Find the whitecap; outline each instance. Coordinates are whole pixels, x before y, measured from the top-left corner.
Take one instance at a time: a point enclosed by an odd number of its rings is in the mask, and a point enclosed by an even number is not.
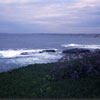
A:
[[[68,47],[81,48],[94,49],[100,49],[100,45],[89,45],[77,44],[71,43],[73,44],[65,44],[61,45],[64,47]]]

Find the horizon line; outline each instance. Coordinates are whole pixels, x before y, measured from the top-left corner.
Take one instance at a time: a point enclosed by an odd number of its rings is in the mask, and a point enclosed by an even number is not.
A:
[[[70,35],[73,34],[71,35],[80,34],[82,35],[83,34],[83,35],[86,34],[88,35],[89,34],[96,35],[96,34],[100,35],[100,33],[1,33],[0,34],[60,34],[61,35],[65,34],[68,35],[66,34]]]

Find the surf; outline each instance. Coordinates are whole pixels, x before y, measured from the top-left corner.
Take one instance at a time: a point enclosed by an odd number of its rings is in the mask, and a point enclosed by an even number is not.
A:
[[[64,44],[60,46],[68,48],[67,47],[79,48],[92,49],[100,49],[100,45],[96,45],[92,44],[90,45],[80,44],[76,44],[73,43],[69,44]]]

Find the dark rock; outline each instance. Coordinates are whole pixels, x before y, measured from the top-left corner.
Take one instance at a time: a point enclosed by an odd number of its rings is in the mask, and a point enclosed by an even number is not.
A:
[[[39,53],[50,52],[56,52],[56,50],[42,50],[44,51],[40,51]]]
[[[82,53],[90,53],[90,50],[86,49],[82,49],[74,48],[76,49],[71,49],[65,50],[61,53],[67,53],[71,54]]]
[[[22,53],[20,54],[22,55],[28,55],[28,52],[24,52]]]

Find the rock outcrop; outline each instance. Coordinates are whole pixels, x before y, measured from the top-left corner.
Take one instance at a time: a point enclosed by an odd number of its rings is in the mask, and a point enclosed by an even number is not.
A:
[[[38,53],[50,52],[56,52],[56,50],[43,50]]]
[[[73,54],[82,53],[90,53],[90,50],[86,49],[82,49],[74,48],[76,49],[71,49],[65,50],[61,53]]]

